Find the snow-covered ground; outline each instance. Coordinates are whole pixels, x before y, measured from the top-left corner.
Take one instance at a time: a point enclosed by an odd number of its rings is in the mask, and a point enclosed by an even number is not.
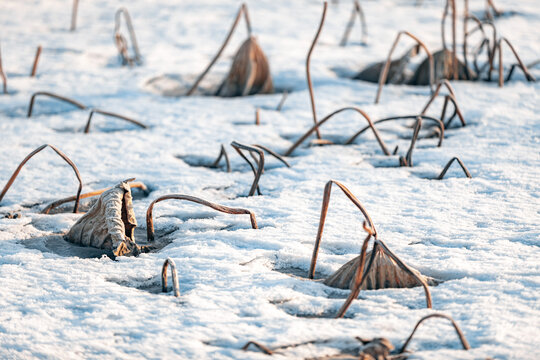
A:
[[[269,59],[276,87],[293,89],[281,112],[275,111],[280,94],[229,99],[201,97],[164,98],[145,89],[147,80],[166,73],[190,78],[201,72],[220,46],[240,4],[236,1],[80,1],[77,32],[69,32],[71,0],[2,0],[0,7],[0,37],[3,65],[8,78],[9,95],[0,95],[0,187],[7,181],[21,160],[36,147],[49,142],[67,154],[78,165],[86,192],[113,185],[132,176],[148,185],[150,196],[133,201],[138,223],[144,231],[146,209],[153,198],[172,193],[189,194],[228,206],[248,208],[256,213],[260,229],[251,230],[248,217],[223,214],[185,202],[173,201],[157,204],[155,226],[173,242],[158,252],[137,257],[86,259],[37,250],[27,245],[48,236],[67,232],[81,214],[40,215],[38,210],[51,201],[75,194],[77,182],[71,169],[48,148],[29,161],[0,205],[0,214],[20,211],[19,219],[0,218],[0,359],[52,358],[269,358],[260,352],[240,350],[248,340],[257,340],[271,347],[319,339],[334,339],[327,343],[293,347],[272,357],[302,358],[334,354],[356,344],[354,337],[387,337],[397,346],[402,344],[419,318],[435,311],[451,315],[461,327],[473,349],[463,352],[449,324],[432,320],[423,326],[411,346],[415,359],[535,358],[538,354],[540,262],[540,188],[540,100],[538,83],[526,83],[521,72],[501,90],[495,82],[452,82],[468,126],[449,129],[440,148],[434,139],[419,139],[412,168],[398,167],[398,156],[384,156],[371,133],[362,135],[353,146],[300,147],[289,160],[291,169],[270,158],[260,182],[262,196],[246,197],[253,177],[248,167],[228,144],[233,140],[250,144],[264,144],[282,153],[313,124],[305,76],[305,58],[321,17],[321,1],[248,1],[254,33]],[[377,85],[339,77],[385,58],[398,30],[408,30],[421,37],[432,50],[440,49],[440,20],[444,1],[426,1],[418,8],[413,0],[361,1],[368,20],[368,46],[361,46],[359,26],[354,28],[349,47],[338,45],[352,5],[344,0],[329,6],[327,20],[311,61],[318,119],[342,106],[359,106],[372,118],[419,113],[430,96],[428,87],[390,86],[384,88],[381,103],[373,105]],[[349,292],[286,274],[292,269],[308,270],[317,229],[324,185],[330,179],[340,180],[361,200],[374,220],[381,238],[408,264],[444,283],[432,288],[433,310],[426,309],[422,288],[363,291],[343,319],[332,319]],[[334,189],[317,268],[324,277],[358,254],[364,235],[361,215],[340,191]],[[511,40],[527,64],[540,58],[540,8],[537,1],[498,1],[498,7],[518,14],[496,20],[498,32]],[[132,68],[120,66],[113,40],[114,11],[121,6],[128,6],[145,64]],[[82,134],[88,112],[38,97],[32,118],[26,118],[27,105],[34,91],[50,91],[77,99],[89,106],[128,115],[150,126],[145,130],[96,115],[91,133]],[[365,124],[349,111],[320,128],[324,137],[342,141]],[[169,256],[178,266],[181,298],[159,292],[161,264]],[[227,147],[234,170],[230,173],[191,165],[199,158],[215,158],[222,143]],[[398,144],[403,155],[412,129],[390,122],[381,134],[391,150]],[[246,35],[242,22],[222,59],[206,81],[225,76],[232,55]],[[460,156],[474,178],[466,179],[456,165],[442,182],[433,180],[451,157]],[[28,77],[37,45],[44,46],[36,78]],[[485,1],[470,1],[470,9],[479,16]],[[253,124],[256,107],[261,108],[261,127]],[[429,114],[439,115],[443,99],[438,99]],[[403,43],[395,54],[401,54],[411,43]],[[505,64],[514,63],[506,49]],[[539,66],[530,71],[540,79]]]

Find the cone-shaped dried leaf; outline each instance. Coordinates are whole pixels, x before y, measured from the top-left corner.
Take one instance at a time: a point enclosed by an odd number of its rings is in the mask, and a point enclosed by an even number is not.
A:
[[[267,59],[253,35],[242,44],[235,56],[229,74],[218,90],[216,95],[225,97],[242,96],[257,94],[268,94],[273,92],[273,84]]]
[[[390,65],[385,84],[400,84],[406,82],[407,78],[406,73],[406,68],[412,58],[418,54],[418,47],[414,46],[399,59],[390,62]],[[378,83],[381,73],[385,65],[386,61],[382,61],[371,65],[366,68],[354,77],[354,79],[377,83]]]
[[[134,237],[134,230],[137,224],[132,205],[132,199],[130,187],[127,182],[123,182],[102,193],[92,208],[75,223],[66,236],[66,240],[76,244],[103,249],[111,250],[115,256],[128,255],[136,255],[140,252],[140,248],[136,245]]]
[[[385,253],[383,249],[379,246],[371,267],[368,272],[366,279],[361,286],[361,290],[371,290],[389,288],[409,288],[419,286],[419,282],[411,275],[405,271],[389,256]],[[324,281],[325,285],[343,289],[353,289],[355,273],[360,261],[360,255],[348,262],[332,275]],[[418,270],[411,268],[419,277],[423,277],[429,285],[437,285],[436,279],[421,275]],[[364,267],[364,275],[366,273],[372,251],[366,253],[366,263]]]
[[[440,80],[444,79],[453,80],[453,72],[452,65],[453,53],[448,50],[441,50],[433,54],[435,83],[436,83]],[[409,83],[411,85],[430,85],[430,69],[429,60],[427,57],[418,67],[415,72]],[[466,65],[458,59],[458,80],[468,80],[467,75]],[[473,70],[469,69],[470,80],[476,79],[477,75]]]

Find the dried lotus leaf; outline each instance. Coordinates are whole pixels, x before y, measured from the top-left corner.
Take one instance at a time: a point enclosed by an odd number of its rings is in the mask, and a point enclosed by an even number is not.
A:
[[[453,71],[452,64],[454,56],[452,52],[448,50],[441,50],[433,54],[434,68],[434,81],[437,82],[440,80],[444,79],[453,80]],[[430,79],[429,60],[427,57],[418,67],[409,83],[411,85],[430,85]],[[473,70],[467,68],[464,63],[458,60],[458,80],[474,80],[477,76]],[[467,70],[470,76],[467,78]]]
[[[268,61],[262,50],[256,41],[255,37],[251,36],[242,44],[235,56],[230,70],[228,75],[217,91],[216,95],[224,97],[244,96],[248,95],[273,93],[273,84]]]
[[[67,241],[84,246],[93,247],[112,251],[115,256],[130,255],[139,255],[141,248],[135,243],[134,234],[134,230],[137,224],[132,205],[132,197],[130,187],[127,182],[123,182],[102,193],[99,198],[85,215],[82,216],[73,226],[65,237]]]
[[[368,270],[369,262],[368,260],[364,266],[365,279],[360,288],[362,290],[372,290],[390,288],[409,288],[422,285],[413,276],[401,268],[391,257],[386,254],[382,248],[378,246],[372,263]],[[355,274],[360,262],[360,255],[345,264],[332,275],[324,281],[325,285],[343,289],[353,289]],[[436,285],[437,281],[433,278],[422,275],[417,269],[410,268],[418,277],[423,277],[429,285]],[[366,254],[366,259],[371,259],[372,250]]]
[[[384,84],[400,84],[406,82],[407,78],[406,69],[412,57],[414,57],[418,54],[419,50],[418,46],[414,46],[401,57],[401,58],[391,61],[389,66],[388,75]],[[385,61],[382,61],[369,66],[363,70],[354,77],[355,80],[360,80],[374,83],[378,83],[381,73],[384,69]]]

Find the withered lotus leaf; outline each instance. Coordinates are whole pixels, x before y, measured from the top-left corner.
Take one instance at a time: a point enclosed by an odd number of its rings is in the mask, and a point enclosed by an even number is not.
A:
[[[391,60],[385,84],[403,84],[407,79],[406,69],[411,59],[417,55],[419,51],[418,46],[414,46],[400,58],[392,61]],[[385,61],[378,62],[369,66],[363,70],[354,77],[355,80],[361,80],[374,83],[378,83],[382,71],[385,65]]]
[[[227,97],[242,96],[258,94],[268,94],[273,92],[273,83],[267,58],[258,44],[255,37],[251,36],[242,44],[235,56],[229,74],[219,88],[216,94],[218,96]]]
[[[137,224],[132,205],[132,197],[130,187],[127,182],[122,182],[112,188],[102,193],[99,198],[86,214],[81,217],[73,226],[65,237],[67,241],[80,245],[98,248],[112,251],[115,256],[119,256],[138,255],[142,249],[135,243],[134,234],[134,230]]]
[[[366,262],[364,268],[365,279],[360,288],[362,290],[371,290],[389,288],[409,288],[422,285],[413,276],[404,270],[389,256],[385,252],[380,246],[376,248],[373,263],[369,267],[369,261],[373,251],[369,251],[366,255]],[[345,264],[332,275],[324,281],[325,285],[343,289],[353,289],[355,274],[360,262],[360,255]],[[430,277],[422,275],[419,271],[408,266],[418,276],[423,278],[430,285],[436,285],[437,281]]]
[[[433,54],[434,68],[434,81],[437,82],[440,80],[444,79],[453,80],[453,70],[452,68],[453,54],[450,50],[444,49]],[[409,83],[411,85],[430,85],[429,76],[429,60],[427,57],[418,67],[415,72]],[[473,80],[477,78],[476,74],[472,69],[468,69],[463,62],[458,59],[458,80]],[[467,78],[467,70],[471,76]]]

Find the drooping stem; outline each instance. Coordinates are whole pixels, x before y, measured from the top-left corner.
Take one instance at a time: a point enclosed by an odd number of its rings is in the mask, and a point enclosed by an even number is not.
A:
[[[171,258],[167,258],[164,263],[162,267],[161,275],[162,283],[162,292],[166,293],[167,291],[167,270],[168,266],[170,266],[172,278],[173,280],[173,286],[174,296],[179,298],[180,294],[179,285],[177,272],[175,263]]]
[[[78,108],[83,110],[87,108],[85,105],[75,100],[49,92],[40,91],[35,93],[31,96],[31,97],[29,105],[27,117],[30,118],[32,115],[35,99],[38,96],[45,96],[50,97],[56,99],[60,101],[69,103]]]
[[[223,43],[217,53],[203,72],[200,74],[186,94],[186,96],[192,95],[196,90],[201,82],[219,58],[228,44],[231,38],[242,15],[244,15],[245,20],[247,28],[248,36],[251,36],[251,26],[248,13],[247,7],[245,3],[243,3],[238,11],[232,26]]]
[[[95,113],[103,115],[109,117],[111,117],[126,121],[144,129],[148,128],[147,126],[138,121],[131,118],[127,117],[126,116],[94,108],[90,111],[89,115],[84,131],[84,133],[89,133],[90,129],[91,121]]]
[[[47,147],[49,147],[59,155],[62,159],[68,163],[75,173],[76,176],[79,183],[73,213],[76,213],[78,209],[83,183],[79,172],[76,166],[65,154],[55,147],[48,144],[44,144],[33,151],[23,159],[6,184],[0,194],[0,203],[3,198],[13,183],[25,164],[35,155]]]
[[[442,180],[447,172],[454,161],[457,161],[460,166],[467,177],[468,178],[472,178],[471,174],[470,173],[462,161],[457,157],[453,157],[446,165],[443,169],[439,176],[437,178],[438,180]]]
[[[148,241],[154,241],[154,234],[153,211],[154,205],[162,201],[174,199],[188,201],[200,204],[211,208],[218,211],[229,214],[246,214],[250,216],[251,225],[253,229],[258,229],[256,218],[254,213],[249,210],[240,208],[232,208],[225,206],[213,203],[200,198],[188,195],[178,194],[171,194],[162,196],[154,200],[150,205],[147,210],[146,216],[147,232]]]

